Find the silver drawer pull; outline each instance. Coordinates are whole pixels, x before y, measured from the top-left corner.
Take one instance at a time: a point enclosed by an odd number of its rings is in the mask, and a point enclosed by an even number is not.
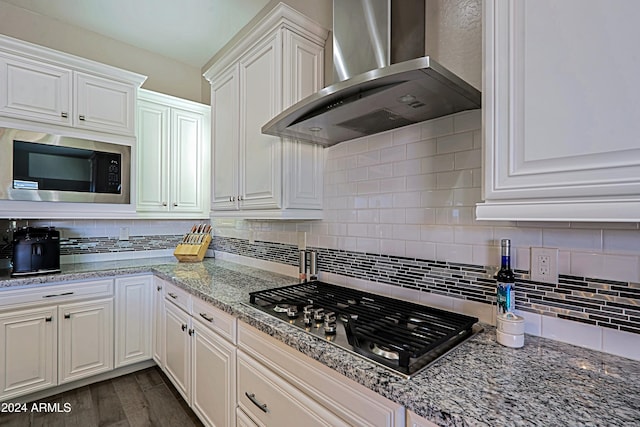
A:
[[[168,294],[171,298],[176,299],[179,297],[174,293],[169,292]]]
[[[209,316],[205,313],[199,313],[200,316],[209,322],[212,323],[214,322],[214,318],[210,316]]]
[[[79,115],[79,120],[84,121],[85,121],[85,116],[83,115]]]
[[[264,412],[266,413],[268,412],[267,405],[268,404],[261,404],[256,398],[254,393],[249,394],[248,392],[245,392],[245,394],[251,401],[251,402]]]
[[[64,316],[65,319],[69,319],[71,318],[71,314],[69,313],[65,313]]]
[[[43,296],[43,298],[51,298],[63,296],[73,295],[75,293],[72,291],[68,292],[67,292],[59,294],[52,294]]]

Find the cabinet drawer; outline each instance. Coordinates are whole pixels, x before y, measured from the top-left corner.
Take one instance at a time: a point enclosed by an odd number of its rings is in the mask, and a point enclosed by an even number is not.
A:
[[[109,297],[113,295],[113,279],[101,279],[103,280],[82,281],[52,285],[47,284],[42,286],[0,291],[0,311],[6,307],[16,305],[45,303],[49,304],[61,301],[67,302],[87,298],[96,298]]]
[[[266,368],[241,351],[238,351],[237,372],[237,395],[238,406],[252,418],[262,425],[270,426],[291,425],[291,420],[295,420],[295,424],[307,427],[318,426],[347,426],[348,424],[320,405],[299,391],[283,379]]]
[[[235,344],[236,342],[236,318],[228,314],[206,302],[197,298],[193,298],[192,316],[200,321],[210,329]]]
[[[165,281],[164,284],[164,291],[165,299],[171,302],[186,312],[191,314],[191,297],[189,293],[173,284]]]

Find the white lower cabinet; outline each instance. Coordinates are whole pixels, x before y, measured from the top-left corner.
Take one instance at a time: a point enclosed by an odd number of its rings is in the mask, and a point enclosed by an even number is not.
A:
[[[259,427],[252,419],[239,408],[237,408],[236,411],[236,422],[237,420],[236,426],[239,427]]]
[[[186,402],[190,404],[191,369],[190,322],[190,315],[172,304],[166,302],[165,307],[165,351],[164,370],[167,375],[178,391],[182,395]]]
[[[116,299],[115,312],[115,332],[116,336],[115,345],[115,367],[117,368],[150,359],[152,358],[151,344],[152,340],[151,330],[152,326],[151,319],[152,312],[151,308],[153,276],[135,276],[124,278],[116,278],[115,283],[115,293]]]
[[[193,373],[192,392],[192,409],[206,425],[218,427],[234,426],[235,417],[234,411],[235,407],[236,373],[236,347],[220,337],[194,318],[193,322],[192,347],[192,367]]]
[[[349,424],[342,420],[309,396],[301,392],[282,378],[269,370],[242,351],[238,351],[238,388],[238,406],[254,420],[258,425],[269,426],[303,426],[307,427],[320,426],[348,426]]]
[[[412,412],[407,409],[407,424],[406,422],[407,427],[438,427],[437,424],[423,418]]]
[[[40,307],[42,308],[18,310],[0,314],[0,378],[1,382],[0,401],[13,397],[51,387],[57,385],[57,308],[53,306]]]
[[[369,389],[337,373],[331,369],[289,347],[285,344],[239,321],[238,326],[238,405],[257,425],[264,426],[278,425],[285,426],[307,425],[405,427],[405,408],[381,396]]]
[[[235,427],[236,353],[235,340],[236,318],[196,298],[192,298],[189,294],[165,281],[158,281],[156,289],[162,287],[165,295],[164,305],[163,338],[164,352],[162,368],[178,391],[204,424],[211,427]]]
[[[114,339],[113,330],[113,298],[102,300],[67,304],[58,306],[59,330],[58,344],[59,348],[59,384],[76,380],[112,370],[114,365],[113,344]]]

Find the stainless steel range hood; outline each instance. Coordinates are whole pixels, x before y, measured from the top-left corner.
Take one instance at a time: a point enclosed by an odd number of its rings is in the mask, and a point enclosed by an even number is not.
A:
[[[479,91],[429,57],[424,55],[424,0],[360,0],[334,0],[334,64],[337,78],[344,80],[325,88],[293,105],[262,127],[262,133],[302,140],[328,146],[344,141],[467,110],[481,108],[481,95]],[[352,77],[353,70],[362,73]]]

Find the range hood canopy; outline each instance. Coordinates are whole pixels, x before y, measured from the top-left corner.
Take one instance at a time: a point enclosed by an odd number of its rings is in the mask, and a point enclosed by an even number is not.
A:
[[[459,112],[481,107],[481,92],[427,56],[423,56],[388,65],[384,65],[384,58],[403,59],[413,54],[406,49],[410,46],[422,54],[424,53],[424,0],[398,0],[394,2],[387,0],[334,0],[334,62],[337,71],[336,77],[346,79],[327,87],[291,106],[262,127],[262,133],[316,143],[326,146]],[[370,69],[372,62],[383,66],[351,77],[346,74],[352,70]],[[378,22],[384,14],[395,18],[382,25]],[[369,64],[362,64],[362,52],[372,52],[368,56]],[[421,26],[414,23],[407,25],[407,20],[414,20],[421,19]],[[361,31],[355,23],[358,18],[363,22]],[[356,49],[356,53],[344,52],[350,46]],[[391,41],[381,48],[380,40]],[[347,63],[352,57],[358,64]],[[421,36],[416,40],[416,26]],[[422,14],[416,7],[422,5]],[[359,39],[363,33],[370,36]]]

